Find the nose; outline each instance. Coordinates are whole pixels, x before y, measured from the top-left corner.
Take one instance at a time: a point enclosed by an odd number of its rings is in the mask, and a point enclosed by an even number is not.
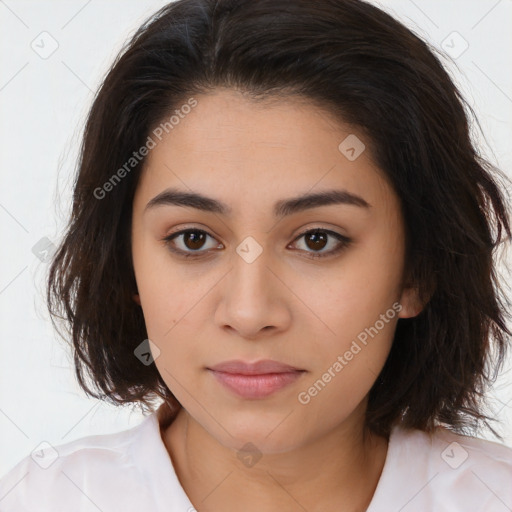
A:
[[[222,285],[220,291],[221,295],[215,314],[215,322],[222,329],[235,332],[241,337],[253,340],[268,336],[287,329],[290,325],[291,317],[289,300],[292,294],[283,282],[283,277],[279,275],[279,266],[272,265],[272,269],[264,250],[257,259],[249,263],[236,254],[233,259],[233,268],[222,281]]]

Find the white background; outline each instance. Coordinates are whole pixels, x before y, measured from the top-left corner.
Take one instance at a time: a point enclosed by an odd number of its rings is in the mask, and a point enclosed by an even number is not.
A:
[[[0,224],[2,247],[0,257],[0,477],[43,441],[58,445],[89,434],[114,432],[136,425],[142,418],[138,412],[106,405],[85,397],[75,381],[70,357],[52,329],[44,304],[44,278],[47,265],[34,255],[32,248],[45,237],[57,244],[68,214],[76,154],[83,121],[99,82],[122,44],[146,17],[166,2],[151,0],[129,0],[102,2],[98,0],[34,1],[0,0],[0,49],[2,65],[0,69],[0,173]],[[512,176],[512,30],[512,0],[388,0],[377,3],[435,46],[460,54],[465,40],[469,46],[449,69],[479,116],[486,138],[481,151]],[[512,365],[510,361],[492,393],[496,416],[503,422],[501,429],[507,444],[512,446]],[[59,46],[47,59],[42,59],[30,45],[51,49],[52,39]]]

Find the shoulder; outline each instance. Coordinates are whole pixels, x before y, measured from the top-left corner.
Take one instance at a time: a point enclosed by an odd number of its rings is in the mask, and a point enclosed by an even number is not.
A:
[[[386,490],[401,497],[400,503],[404,512],[409,510],[464,511],[470,510],[492,512],[512,510],[512,448],[488,440],[457,434],[443,427],[438,427],[431,434],[416,430],[406,430],[398,427],[393,430],[388,450],[388,456],[382,477],[386,482]]]
[[[19,461],[0,481],[0,508],[3,512],[40,511],[66,511],[71,504],[81,505],[73,508],[83,510],[104,510],[113,509],[108,497],[117,495],[115,509],[132,510],[133,504],[133,494],[144,494],[144,490],[131,455],[131,447],[144,432],[152,418],[148,417],[142,420],[140,424],[134,427],[117,433],[87,436],[64,444],[52,446],[48,443],[42,443],[36,450]]]
[[[459,476],[465,474],[470,474],[476,476],[481,472],[490,472],[499,481],[504,477],[510,478],[512,474],[512,448],[499,443],[475,437],[458,434],[442,427],[437,427],[433,433],[429,434],[420,431],[402,432],[402,439],[407,440],[406,444],[412,452],[425,457],[433,467],[442,472],[455,473]],[[507,480],[507,487],[510,487],[510,480]]]

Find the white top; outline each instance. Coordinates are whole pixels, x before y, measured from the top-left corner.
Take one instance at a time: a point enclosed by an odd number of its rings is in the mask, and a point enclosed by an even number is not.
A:
[[[48,447],[25,457],[0,480],[0,512],[6,512],[113,512],[117,511],[130,512],[195,512],[194,508],[179,482],[170,457],[162,440],[156,411],[145,418],[139,425],[117,433],[89,436],[54,447]],[[391,433],[385,465],[375,493],[367,512],[420,512],[424,511],[447,512],[506,512],[512,510],[512,449],[500,444],[476,438],[460,436],[440,427],[432,437],[418,430],[407,431],[395,426]]]

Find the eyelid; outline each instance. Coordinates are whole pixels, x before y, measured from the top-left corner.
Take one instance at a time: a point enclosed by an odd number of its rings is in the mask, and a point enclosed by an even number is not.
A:
[[[325,227],[316,225],[318,226],[309,227],[303,230],[298,234],[297,234],[293,240],[294,241],[303,236],[306,234],[318,231],[318,232],[322,232],[338,237],[348,240],[349,240],[349,238],[341,233],[338,232],[330,228]]]

